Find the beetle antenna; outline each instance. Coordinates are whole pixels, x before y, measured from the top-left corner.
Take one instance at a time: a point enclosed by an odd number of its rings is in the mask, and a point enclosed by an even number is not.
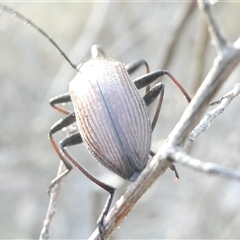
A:
[[[0,4],[0,11],[4,11],[23,21],[27,25],[32,27],[39,32],[49,40],[57,49],[60,53],[66,60],[74,69],[78,70],[77,66],[71,62],[71,61],[67,56],[61,49],[58,45],[51,37],[35,24],[30,20],[26,17],[18,12],[7,6],[2,4]]]

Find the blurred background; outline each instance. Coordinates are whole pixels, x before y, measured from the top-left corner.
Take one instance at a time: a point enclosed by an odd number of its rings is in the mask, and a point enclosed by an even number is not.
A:
[[[68,91],[68,84],[75,72],[49,41],[33,29],[7,13],[0,12],[0,100],[0,239],[35,239],[39,237],[49,200],[47,189],[51,180],[56,176],[59,160],[47,138],[49,127],[63,116],[48,105],[49,98]],[[164,68],[176,76],[192,97],[211,67],[216,53],[210,39],[204,22],[196,5],[185,2],[120,2],[44,3],[8,3],[7,5],[22,13],[47,32],[61,47],[73,62],[77,64],[89,58],[91,46],[96,43],[101,44],[109,56],[125,63],[142,58],[148,61],[151,71]],[[180,177],[179,181],[173,184],[174,174],[170,169],[160,178],[153,185],[141,199],[113,235],[113,239],[209,238],[240,238],[240,187],[239,183],[216,176],[208,176],[176,164]],[[51,239],[87,239],[96,227],[96,221],[102,210],[108,194],[91,182],[80,172],[75,169],[64,179],[58,201],[57,211],[51,226]],[[240,99],[236,98],[224,113],[214,121],[209,129],[198,138],[188,151],[193,156],[205,161],[210,161],[239,170],[240,156]],[[166,76],[161,79],[165,84],[165,95],[161,115],[153,137],[152,149],[157,150],[175,125],[186,107],[188,103],[180,92]],[[108,184],[118,188],[113,203],[126,191],[129,184],[108,171],[90,156],[84,145],[69,149],[72,154],[92,173]],[[221,2],[213,6],[214,16],[224,35],[229,41],[235,41],[239,36],[240,23],[239,19],[240,3]],[[239,81],[239,66],[218,93],[212,100],[219,99]],[[131,77],[134,78],[146,73],[143,67]],[[55,135],[56,142],[62,139],[66,133],[60,132]]]

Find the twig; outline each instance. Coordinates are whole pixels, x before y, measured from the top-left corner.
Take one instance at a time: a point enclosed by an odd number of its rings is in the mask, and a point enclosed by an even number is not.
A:
[[[218,53],[222,53],[226,47],[226,46],[228,43],[227,42],[220,32],[220,31],[212,15],[210,5],[211,7],[211,4],[209,0],[198,0],[199,8],[200,8],[202,13],[204,16],[210,32],[213,43],[213,44],[216,48],[218,52]]]
[[[194,158],[190,156],[184,152],[180,149],[176,148],[171,148],[173,149],[169,149],[169,155],[168,153],[169,158],[173,161],[175,161],[183,165],[191,168],[199,172],[202,172],[208,174],[220,175],[227,178],[240,181],[240,171],[235,170],[230,168],[227,168],[217,164],[209,162],[205,163],[200,160]]]
[[[205,79],[192,101],[187,108],[182,117],[169,136],[152,160],[144,170],[137,180],[131,185],[127,191],[115,205],[106,217],[104,225],[105,231],[103,235],[104,239],[108,238],[113,231],[121,222],[126,216],[138,200],[147,190],[158,177],[164,173],[171,164],[173,150],[177,151],[184,143],[193,128],[199,121],[207,107],[211,99],[239,62],[240,60],[240,41],[236,41],[233,45],[226,43],[222,43],[222,37],[217,29],[217,26],[214,21],[209,8],[204,6],[205,2],[199,3],[203,5],[202,9],[207,20],[207,23],[212,32],[211,34],[212,38],[216,38],[216,44],[221,43],[221,47],[218,51],[218,55],[215,60],[211,70]],[[101,239],[97,229],[89,239]]]
[[[188,148],[195,140],[199,135],[209,127],[211,122],[220,114],[221,114],[234,98],[240,94],[240,85],[239,83],[235,85],[234,89],[229,92],[218,101],[211,103],[211,105],[219,103],[219,105],[214,109],[205,115],[203,119],[201,121],[194,129],[191,133],[187,140],[185,144],[184,149]]]
[[[194,12],[197,6],[196,2],[194,1],[190,1],[186,9],[184,9],[184,12],[180,14],[179,15],[172,24],[172,26],[170,26],[171,32],[168,36],[166,44],[166,47],[164,47],[165,51],[162,64],[160,64],[160,68],[165,69],[167,69],[172,59],[176,48],[179,41],[180,41],[180,37],[190,18]]]
[[[191,79],[192,84],[192,92],[194,92],[195,93],[201,84],[204,78],[204,74],[205,66],[206,62],[207,46],[209,42],[210,35],[206,24],[203,20],[201,16],[199,16],[197,27],[197,34],[195,35],[193,51],[194,52],[193,57],[191,61],[192,62],[191,64],[190,75],[189,79]]]
[[[41,231],[39,240],[45,240],[49,239],[50,228],[51,222],[56,212],[56,207],[58,196],[60,192],[61,182],[61,180],[59,180],[59,181],[55,183],[49,194],[50,194],[49,204],[48,207],[45,219],[43,223],[43,227]],[[57,176],[61,175],[61,174],[64,170],[64,165],[61,160],[60,162],[57,175]]]

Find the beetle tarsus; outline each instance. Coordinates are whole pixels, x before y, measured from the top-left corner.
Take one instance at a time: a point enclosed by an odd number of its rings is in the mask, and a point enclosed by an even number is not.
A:
[[[103,237],[105,230],[104,225],[104,221],[107,214],[108,214],[115,191],[115,188],[111,187],[106,191],[108,191],[110,195],[109,196],[106,202],[102,212],[98,219],[97,223],[98,231],[99,229],[99,234],[101,239],[104,239],[104,235]]]
[[[57,184],[58,184],[63,177],[64,177],[71,171],[72,167],[70,164],[71,168],[69,169],[65,169],[65,171],[64,171],[54,179],[52,180],[49,186],[47,191],[48,193],[49,196],[53,191],[54,193],[54,188],[56,185]]]
[[[175,175],[175,179],[172,181],[175,182],[179,179],[179,175],[176,168],[174,164],[172,164],[168,167],[173,171],[174,171]],[[154,151],[150,150],[149,155],[152,157],[154,157],[156,154]]]
[[[178,181],[179,177],[179,175],[176,168],[174,164],[171,164],[171,166],[169,168],[173,171],[175,172],[175,176],[176,178],[172,181],[174,182]]]

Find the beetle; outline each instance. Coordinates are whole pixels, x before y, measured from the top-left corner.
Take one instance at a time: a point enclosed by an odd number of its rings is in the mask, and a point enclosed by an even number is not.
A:
[[[163,75],[168,75],[181,91],[190,103],[191,99],[179,82],[166,70],[158,70],[150,73],[148,63],[144,60],[134,61],[126,65],[107,56],[100,46],[94,45],[91,50],[91,59],[77,66],[73,64],[55,42],[48,35],[32,22],[19,13],[6,6],[2,6],[3,10],[12,13],[17,17],[26,22],[46,37],[60,52],[76,71],[76,74],[69,84],[69,92],[65,93],[53,98],[49,101],[51,106],[66,115],[51,127],[48,135],[51,143],[54,149],[65,166],[66,170],[51,182],[50,189],[72,169],[70,162],[76,166],[79,170],[91,180],[109,193],[109,196],[97,223],[101,236],[104,231],[104,219],[108,212],[116,189],[100,181],[90,173],[67,151],[67,147],[79,144],[84,143],[89,151],[100,163],[113,172],[123,178],[130,181],[135,181],[155,153],[151,150],[151,136],[156,124],[161,109],[164,92],[164,84],[160,82],[156,84],[150,89],[149,85]],[[76,121],[78,131],[63,139],[57,144],[52,135],[74,123]],[[145,66],[147,73],[131,82],[130,75],[141,66]],[[158,96],[158,103],[152,122],[149,116],[148,107]],[[72,102],[74,110],[73,112],[69,112],[60,106],[62,103]],[[142,97],[137,89],[146,88],[146,94]],[[178,177],[174,164],[171,167]]]
[[[60,120],[51,127],[49,134],[49,138],[55,150],[66,167],[66,171],[52,182],[51,186],[68,173],[72,168],[65,156],[81,171],[90,179],[105,190],[109,192],[109,197],[101,214],[97,222],[101,235],[103,232],[103,225],[104,219],[109,210],[113,197],[115,189],[112,187],[100,181],[88,172],[66,149],[67,147],[84,142],[90,153],[104,166],[121,177],[130,181],[134,181],[146,166],[149,160],[149,155],[155,155],[150,149],[152,130],[154,129],[161,108],[164,91],[164,84],[160,82],[147,91],[143,98],[139,94],[138,89],[146,87],[160,77],[167,74],[180,88],[186,97],[190,102],[190,98],[173,76],[165,70],[160,70],[146,74],[136,79],[132,82],[129,75],[142,65],[145,65],[148,73],[148,63],[144,60],[135,61],[129,64],[124,65],[120,62],[107,57],[103,50],[95,44],[92,48],[92,58],[79,66],[76,75],[69,84],[69,92],[50,99],[50,104],[58,110],[64,113],[68,113],[66,117]],[[59,142],[59,147],[51,136],[56,132],[76,122],[78,127],[78,132],[67,137]],[[151,123],[147,107],[160,95],[158,104],[153,121]],[[58,105],[67,102],[73,102],[74,111],[69,113],[62,109]],[[174,170],[174,166],[170,167]]]

